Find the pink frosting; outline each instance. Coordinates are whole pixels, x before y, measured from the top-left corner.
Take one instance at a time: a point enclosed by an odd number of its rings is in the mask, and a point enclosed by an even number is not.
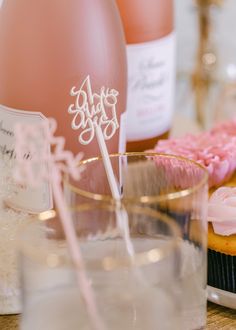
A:
[[[190,188],[199,184],[203,178],[203,172],[198,166],[193,166],[192,162],[186,161],[185,159],[164,157],[157,157],[148,157],[154,160],[158,167],[159,175],[160,180],[162,180],[162,174],[164,177],[164,181],[166,186],[171,190],[171,187],[175,189],[181,189],[181,190]],[[207,189],[207,184],[205,186]]]
[[[154,150],[159,153],[172,154],[185,157],[194,160],[207,168],[209,175],[209,186],[211,187],[220,185],[230,179],[236,168],[236,119],[216,125],[210,132],[206,132],[196,135],[185,135],[184,137],[175,139],[163,140],[159,141]],[[222,235],[226,235],[236,234],[236,188],[225,187],[221,187],[213,193],[209,201],[208,214],[209,221],[212,221],[215,233]]]
[[[227,236],[234,234],[236,234],[236,188],[228,187],[221,187],[215,191],[212,195],[209,200],[208,209],[208,220],[212,222],[214,231],[215,233],[220,235]]]
[[[159,153],[172,154],[182,156],[194,160],[207,168],[209,175],[209,185],[210,187],[219,185],[228,180],[235,170],[236,168],[236,137],[225,134],[218,134],[211,132],[205,132],[205,133],[194,135],[189,134],[181,138],[164,140],[160,140],[154,150]]]
[[[232,136],[236,136],[236,118],[233,119],[229,121],[225,122],[224,122],[215,126],[211,131],[211,133],[215,135],[216,134],[222,134]]]

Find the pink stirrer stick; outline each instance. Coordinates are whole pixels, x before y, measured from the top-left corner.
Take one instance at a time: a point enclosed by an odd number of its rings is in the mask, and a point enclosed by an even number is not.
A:
[[[35,187],[39,186],[45,179],[51,183],[53,195],[60,219],[64,230],[68,245],[76,271],[76,275],[79,287],[86,304],[87,310],[91,318],[93,325],[96,330],[104,330],[105,326],[98,312],[93,292],[87,277],[84,263],[78,243],[78,238],[76,234],[72,219],[66,203],[64,199],[64,195],[62,189],[62,175],[66,173],[72,176],[72,178],[78,180],[83,169],[77,166],[82,157],[81,153],[74,157],[72,153],[64,150],[65,141],[63,137],[54,137],[57,125],[55,119],[48,119],[37,125],[17,124],[15,128],[15,138],[16,142],[15,149],[17,157],[17,162],[14,175],[17,182]],[[31,155],[31,159],[24,157],[26,153]],[[50,145],[53,150],[50,151]]]

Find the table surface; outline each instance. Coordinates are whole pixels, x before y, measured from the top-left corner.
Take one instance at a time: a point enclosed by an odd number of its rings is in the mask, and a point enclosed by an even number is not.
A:
[[[236,328],[236,310],[233,310],[216,305],[212,303],[208,303],[208,315],[207,330],[235,330]],[[3,330],[16,330],[20,328],[18,326],[19,322],[19,316],[17,315],[13,315],[9,316],[0,316],[0,329]]]

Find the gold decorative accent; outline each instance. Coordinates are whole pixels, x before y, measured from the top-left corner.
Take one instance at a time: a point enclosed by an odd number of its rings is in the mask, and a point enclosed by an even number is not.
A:
[[[190,196],[206,185],[208,181],[208,172],[205,167],[194,161],[180,156],[171,155],[152,152],[127,152],[123,153],[110,154],[109,156],[111,160],[115,158],[122,157],[127,157],[130,161],[145,160],[149,158],[156,157],[163,157],[170,160],[175,159],[182,161],[190,165],[190,164],[202,171],[202,176],[198,183],[194,184],[192,187],[160,195],[152,196],[127,197],[122,200],[123,205],[129,203],[133,204],[142,203],[147,205],[149,204],[163,202],[168,200],[172,200],[185,197]],[[113,199],[111,195],[105,195],[84,190],[70,183],[68,177],[65,177],[63,181],[65,187],[66,187],[72,192],[79,195],[94,201],[108,202],[113,204],[115,200]],[[79,164],[79,166],[86,166],[87,164],[99,161],[102,161],[102,157],[99,156],[88,159],[82,160]]]
[[[220,7],[223,3],[223,0],[195,0],[198,10],[199,32],[199,36],[198,47],[196,57],[196,62],[194,71],[192,75],[192,84],[195,94],[195,101],[196,117],[197,121],[202,128],[206,128],[206,118],[205,107],[210,87],[214,79],[213,74],[215,68],[217,64],[217,56],[216,51],[211,44],[211,39],[210,41],[212,24],[211,17],[211,10],[212,6]]]

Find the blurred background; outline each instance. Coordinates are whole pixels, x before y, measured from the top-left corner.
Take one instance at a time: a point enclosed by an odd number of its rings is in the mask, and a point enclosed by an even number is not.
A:
[[[175,122],[185,130],[189,129],[188,125],[179,125],[183,120],[191,126],[191,130],[200,130],[209,128],[217,121],[233,117],[236,112],[236,39],[234,35],[236,28],[236,0],[175,0],[176,9],[177,51],[177,81],[176,104]]]

